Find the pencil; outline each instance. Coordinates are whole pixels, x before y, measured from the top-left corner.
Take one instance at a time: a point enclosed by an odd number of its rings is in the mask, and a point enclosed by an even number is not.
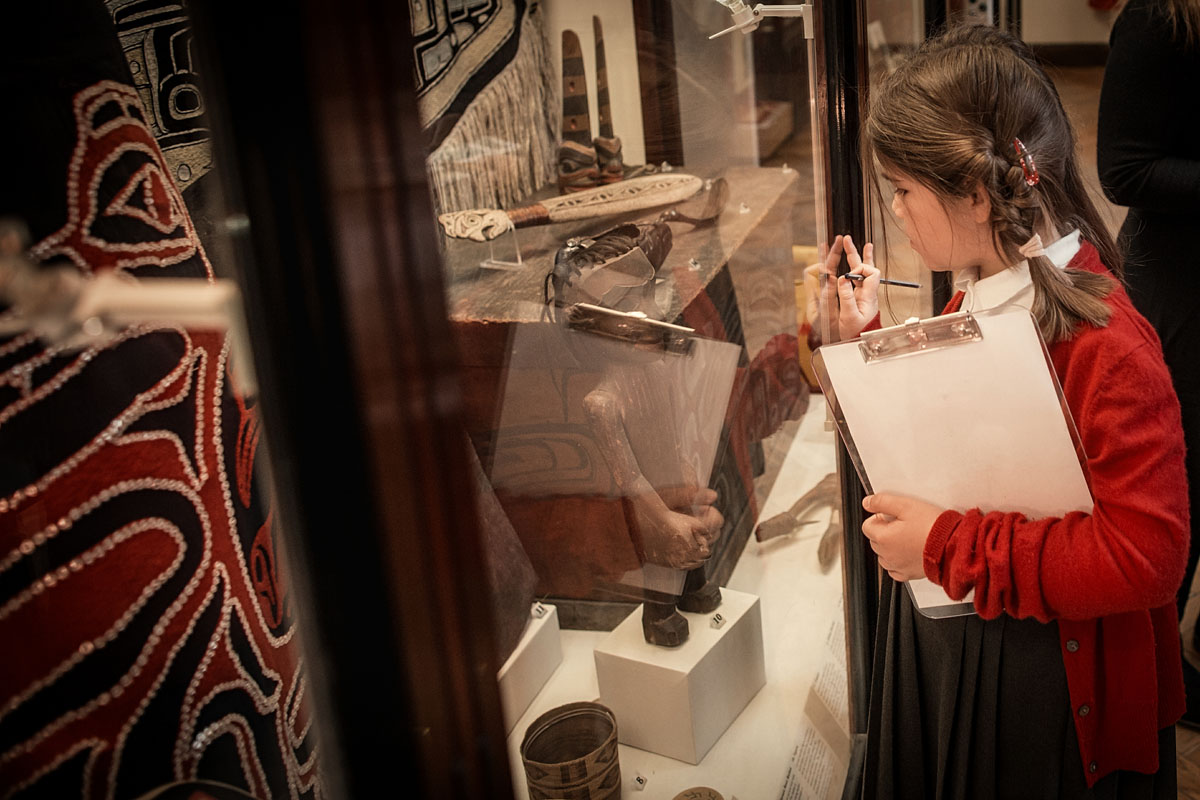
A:
[[[881,278],[879,283],[910,288],[920,288],[921,284],[913,282],[891,279]],[[845,277],[850,280],[855,281],[859,281],[864,280],[865,276],[859,273],[847,273],[838,277]]]

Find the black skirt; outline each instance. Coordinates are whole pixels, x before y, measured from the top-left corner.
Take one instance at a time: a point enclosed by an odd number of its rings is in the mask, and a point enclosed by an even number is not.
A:
[[[1004,617],[986,622],[976,615],[935,620],[916,612],[904,587],[884,576],[871,691],[863,800],[913,798],[917,800],[1061,800],[1065,798],[1120,798],[1124,800],[1176,797],[1174,727],[1165,728],[1159,735],[1160,771],[1152,776],[1128,771],[1108,774],[1091,789],[1087,788],[1071,709],[1057,625]]]

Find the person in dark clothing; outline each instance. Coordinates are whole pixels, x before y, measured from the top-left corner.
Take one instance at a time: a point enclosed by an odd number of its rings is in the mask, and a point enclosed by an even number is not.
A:
[[[1124,255],[1128,291],[1137,309],[1150,321],[1161,338],[1165,357],[1182,408],[1190,507],[1196,509],[1200,474],[1200,361],[1195,354],[1200,345],[1200,317],[1195,308],[1195,298],[1200,297],[1200,272],[1187,263],[1200,211],[1200,109],[1195,88],[1200,79],[1200,0],[1130,0],[1114,24],[1099,106],[1097,164],[1104,192],[1113,203],[1130,208],[1118,239]],[[1188,704],[1184,722],[1200,725],[1200,672],[1184,660]],[[1189,556],[1184,581],[1176,598],[1181,619],[1200,552],[1193,510]],[[1200,647],[1200,637],[1193,629],[1192,643]]]

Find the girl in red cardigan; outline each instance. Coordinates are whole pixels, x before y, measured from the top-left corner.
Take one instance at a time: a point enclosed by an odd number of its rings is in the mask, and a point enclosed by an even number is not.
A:
[[[866,798],[1175,798],[1175,725],[1184,706],[1175,593],[1183,578],[1189,526],[1180,413],[1155,332],[1131,305],[1116,276],[1120,256],[1080,177],[1072,131],[1054,86],[1023,43],[990,28],[959,28],[929,42],[874,90],[864,132],[865,148],[893,189],[892,210],[929,269],[953,271],[958,290],[946,312],[1023,305],[1036,317],[1081,437],[1095,501],[1093,513],[1033,520],[1012,512],[938,508],[910,498],[881,493],[866,498],[864,530],[885,572],[872,690],[865,794]],[[878,272],[869,243],[860,254],[849,237],[838,237],[825,268],[832,273],[843,250],[862,282],[837,281],[843,339],[877,324]],[[926,576],[958,599],[974,588],[975,616],[930,620],[914,610],[899,582]]]

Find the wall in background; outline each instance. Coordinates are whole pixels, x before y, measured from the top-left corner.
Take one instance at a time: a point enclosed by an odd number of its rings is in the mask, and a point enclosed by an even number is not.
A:
[[[1091,8],[1085,0],[1023,0],[1021,7],[1021,37],[1030,44],[1107,44],[1110,30],[1117,14],[1117,10],[1099,11]]]

